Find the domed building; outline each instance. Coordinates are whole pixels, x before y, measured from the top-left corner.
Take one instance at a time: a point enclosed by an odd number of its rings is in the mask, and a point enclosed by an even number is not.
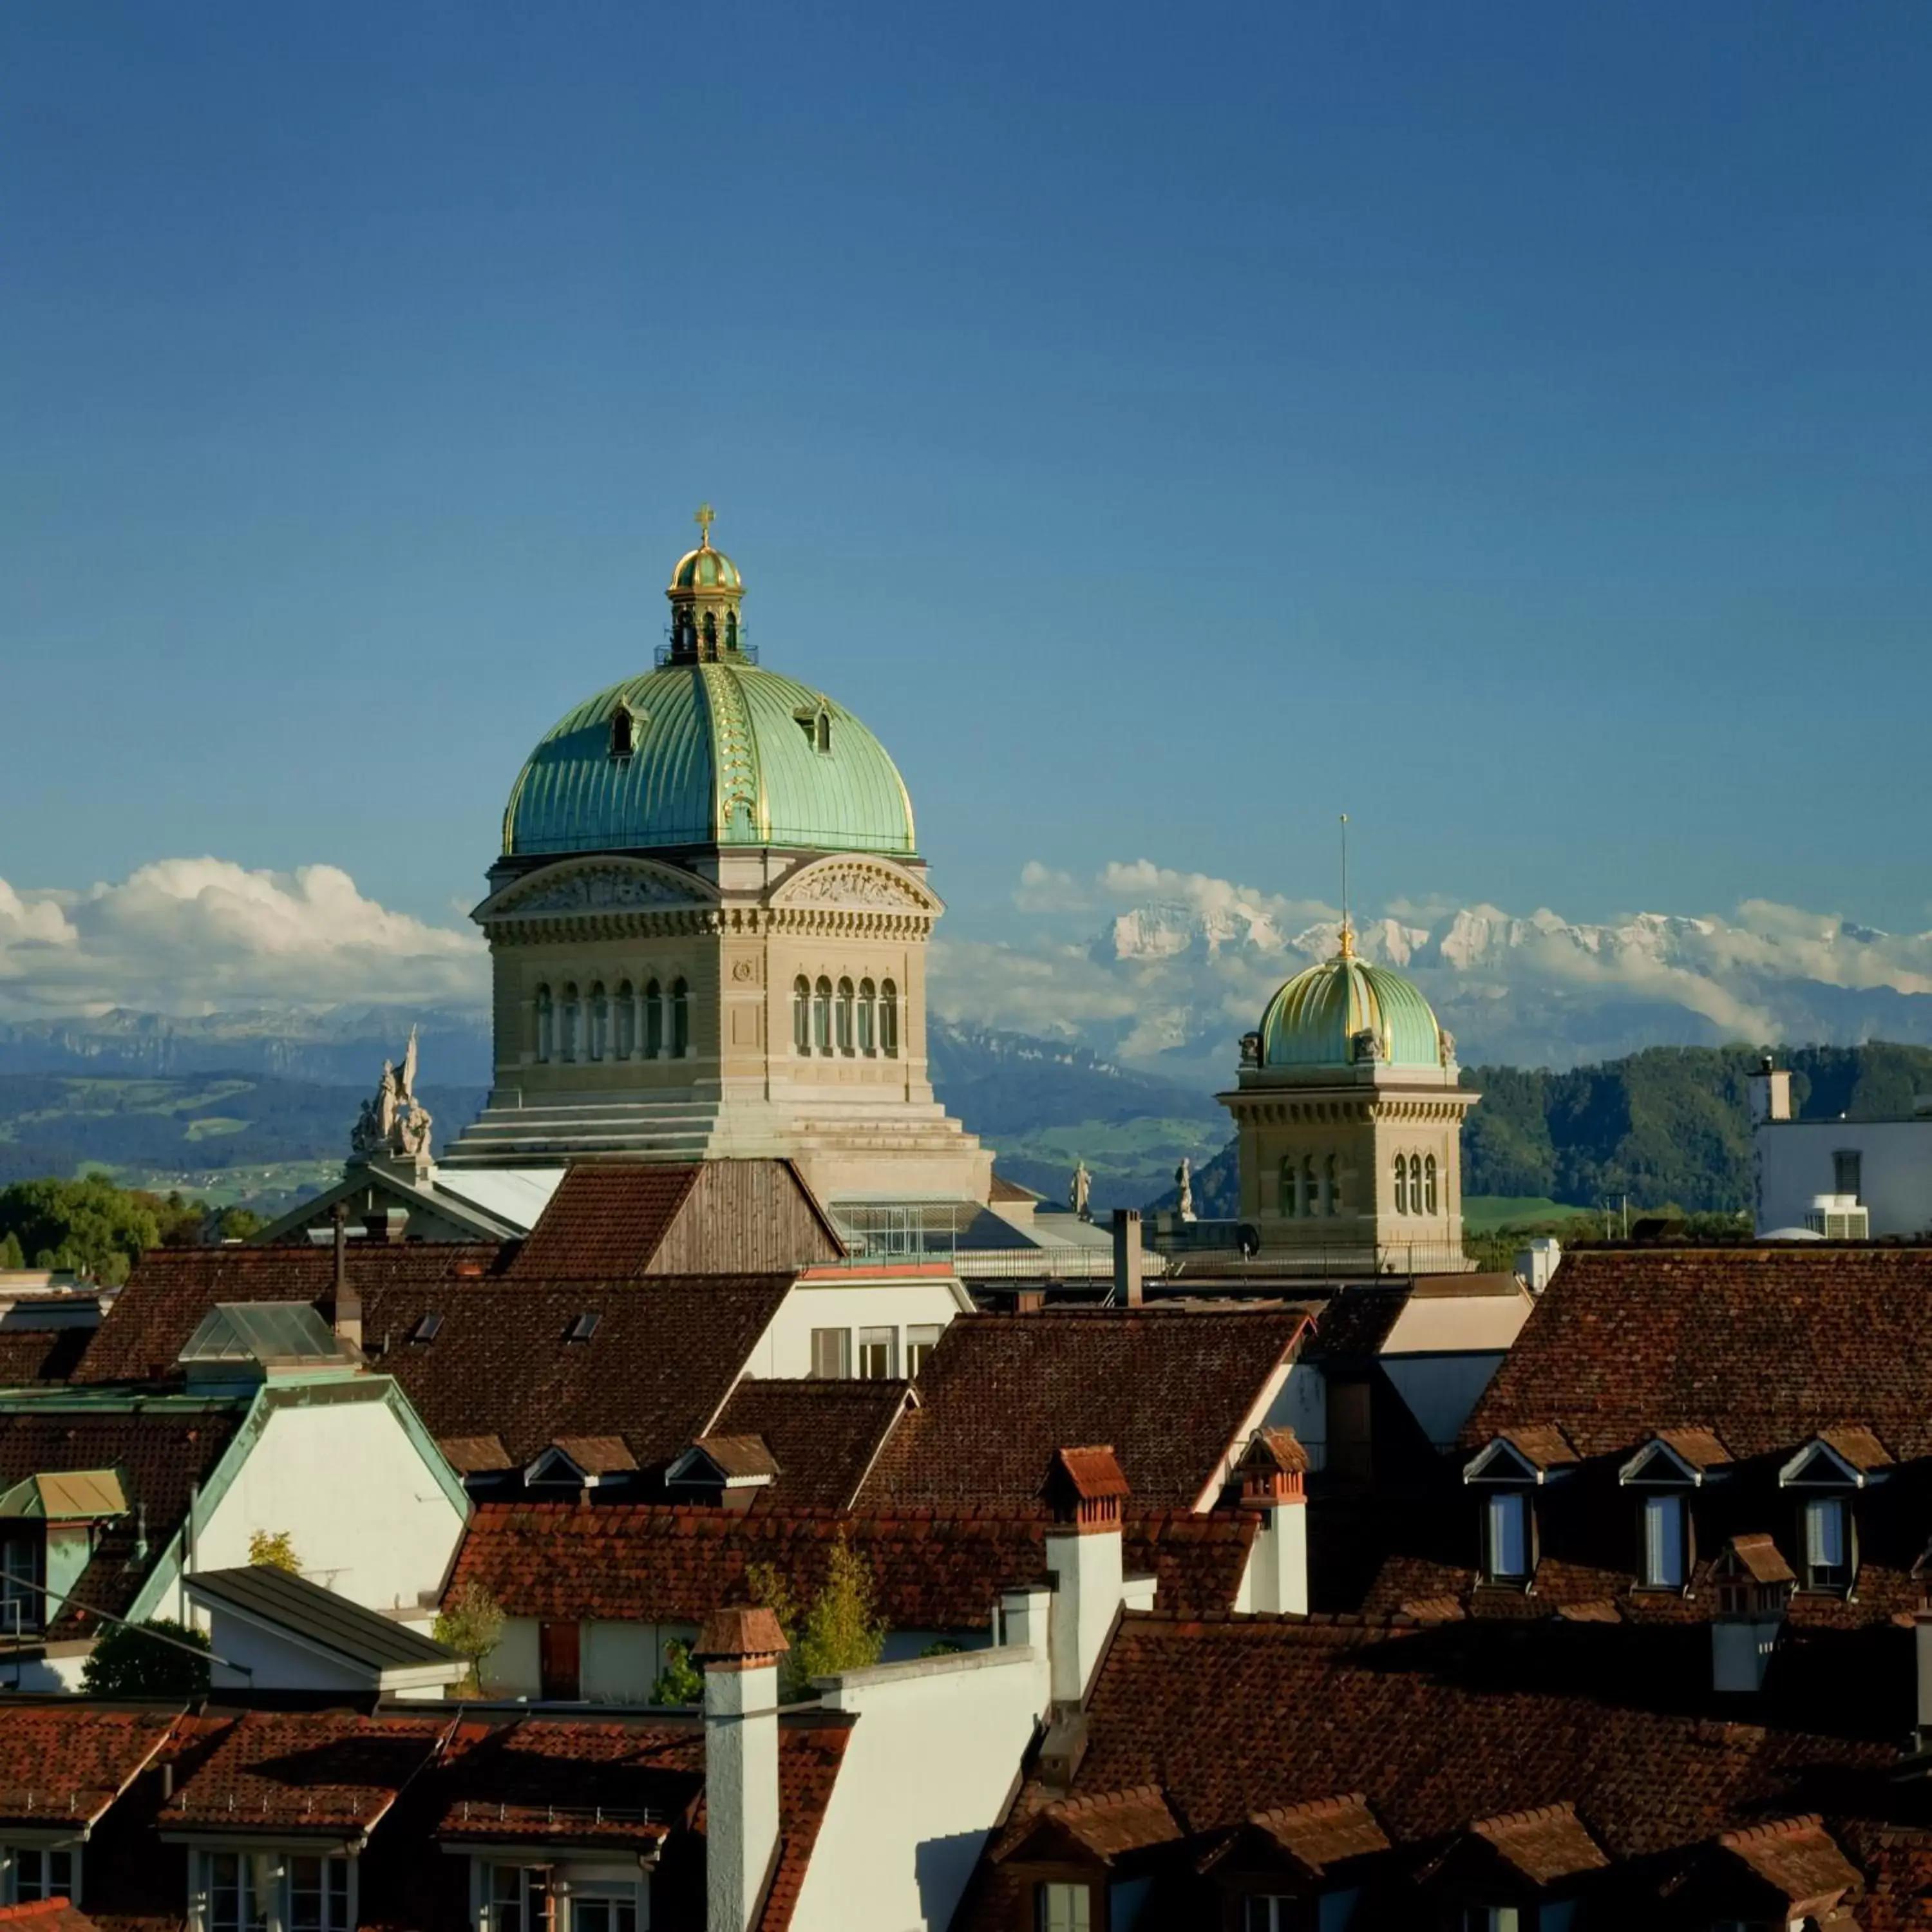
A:
[[[495,1081],[486,1108],[445,1154],[444,1166],[523,1166],[593,1155],[676,1162],[728,1156],[790,1157],[823,1199],[988,1199],[992,1156],[939,1108],[927,1076],[926,951],[942,904],[928,884],[908,790],[886,748],[854,715],[824,692],[760,664],[746,634],[739,568],[712,544],[707,510],[700,546],[679,560],[668,587],[670,626],[656,667],[586,698],[543,735],[511,788],[488,896],[472,914],[488,934],[493,965]]]
[[[1345,919],[1335,955],[1291,978],[1270,999],[1257,1030],[1244,1036],[1237,1088],[1220,1096],[1237,1126],[1240,1220],[1253,1228],[1265,1254],[1341,1272],[1448,1272],[1463,1270],[1460,1154],[1461,1120],[1479,1096],[1460,1085],[1453,1041],[1414,983],[1395,971],[1357,957],[1352,928]]]

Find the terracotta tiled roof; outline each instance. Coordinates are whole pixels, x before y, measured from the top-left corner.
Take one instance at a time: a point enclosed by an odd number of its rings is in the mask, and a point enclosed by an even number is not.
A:
[[[659,1466],[706,1430],[790,1287],[791,1275],[662,1276],[632,1284],[510,1282],[427,1268],[392,1280],[362,1281],[364,1346],[378,1372],[394,1376],[436,1438],[498,1436],[515,1466],[526,1465],[559,1436],[621,1436],[642,1468]],[[206,1308],[247,1288],[253,1300],[305,1299],[327,1286],[328,1256],[296,1249],[158,1251],[145,1257],[109,1316],[83,1365],[83,1378],[98,1378],[124,1364],[170,1363]],[[258,1280],[238,1281],[230,1258],[244,1254],[266,1258]],[[422,1316],[443,1317],[433,1341],[415,1340]],[[569,1340],[581,1315],[598,1317],[587,1340]],[[374,1250],[374,1258],[436,1248],[428,1243]]]
[[[1240,1457],[1240,1466],[1244,1470],[1276,1471],[1287,1474],[1304,1474],[1310,1466],[1307,1451],[1290,1427],[1258,1429]]]
[[[56,1328],[0,1328],[0,1389],[70,1379],[97,1331],[92,1328],[76,1327]]]
[[[910,1401],[908,1383],[896,1381],[746,1378],[738,1384],[712,1427],[714,1434],[761,1438],[778,1466],[778,1475],[766,1493],[773,1505],[784,1508],[849,1508]]]
[[[1050,1502],[1058,1496],[1081,1503],[1124,1498],[1130,1493],[1129,1486],[1111,1445],[1064,1447],[1054,1450],[1042,1490]]]
[[[692,1448],[701,1452],[719,1473],[728,1479],[776,1478],[780,1472],[778,1462],[763,1437],[755,1434],[723,1434],[715,1432],[695,1439]]]
[[[774,1611],[764,1606],[742,1605],[716,1609],[707,1615],[691,1652],[694,1660],[701,1663],[744,1658],[776,1658],[790,1648]]]
[[[644,1274],[698,1180],[699,1166],[615,1162],[575,1164],[568,1169],[529,1237],[508,1264],[508,1274],[514,1279],[631,1280]]]
[[[73,1904],[71,1900],[62,1897],[0,1907],[0,1925],[19,1926],[23,1932],[96,1932],[95,1923]]]
[[[1582,1872],[1604,1868],[1610,1861],[1578,1820],[1572,1804],[1564,1802],[1477,1821],[1471,1827],[1472,1832],[1492,1846],[1500,1856],[1533,1883],[1541,1886]]]
[[[830,1800],[851,1732],[845,1726],[795,1720],[781,1725],[779,1761],[781,1845],[779,1861],[758,1922],[758,1932],[784,1932],[790,1926],[810,1859]]]
[[[1663,1443],[1694,1470],[1702,1471],[1727,1465],[1733,1460],[1730,1450],[1713,1431],[1696,1428],[1670,1428],[1655,1431],[1655,1439]]]
[[[1690,1428],[1712,1432],[1739,1458],[1792,1450],[1821,1431],[1850,1424],[1874,1433],[1901,1460],[1932,1455],[1932,1248],[1780,1245],[1752,1247],[1574,1250],[1568,1255],[1469,1419],[1462,1439],[1470,1448],[1522,1426],[1558,1422],[1585,1456],[1629,1450],[1660,1430]]]
[[[1732,1537],[1716,1562],[1718,1573],[1738,1572],[1762,1584],[1794,1583],[1796,1575],[1768,1534],[1756,1533]]]
[[[1536,1468],[1545,1470],[1574,1464],[1580,1459],[1558,1424],[1522,1425],[1499,1432],[1500,1438],[1509,1443]]]
[[[1275,1370],[1287,1360],[1306,1320],[1297,1310],[1237,1308],[1149,1309],[979,1316],[952,1323],[920,1379],[922,1405],[896,1430],[861,1497],[867,1507],[976,1504],[1031,1504],[1054,1453],[1067,1443],[1111,1443],[1138,1508],[1190,1508],[1199,1499],[1238,1442]]]
[[[1353,1858],[1370,1856],[1389,1850],[1389,1842],[1361,1793],[1319,1799],[1255,1814],[1250,1822],[1316,1876],[1332,1865]]]
[[[0,1411],[0,1490],[38,1473],[110,1468],[119,1472],[130,1513],[100,1526],[89,1562],[73,1587],[73,1603],[118,1616],[128,1608],[183,1520],[195,1486],[206,1480],[232,1438],[243,1411],[231,1405],[176,1412],[63,1406],[64,1397],[27,1399],[23,1408]],[[63,1638],[80,1634],[84,1623],[77,1609],[65,1609],[49,1634]],[[137,1553],[144,1508],[148,1551],[145,1558]]]
[[[1822,1820],[1814,1814],[1724,1834],[1718,1842],[1786,1902],[1786,1916],[1792,1919],[1820,1916],[1861,1882],[1860,1876],[1824,1827]]]
[[[518,1466],[512,1460],[499,1436],[491,1434],[484,1436],[454,1436],[440,1438],[437,1446],[446,1460],[460,1475],[506,1472]]]
[[[91,1382],[151,1380],[172,1376],[177,1357],[202,1319],[219,1302],[314,1301],[328,1291],[333,1279],[333,1256],[326,1248],[226,1246],[150,1251],[143,1256],[106,1315],[75,1379]],[[412,1302],[420,1312],[443,1306],[453,1286],[486,1281],[497,1271],[502,1252],[493,1245],[417,1242],[355,1246],[350,1258],[350,1278],[364,1300],[365,1336],[380,1340],[383,1328],[369,1319],[369,1308],[396,1290],[446,1288],[445,1296],[421,1295]],[[390,1304],[388,1322],[399,1340],[410,1331],[398,1319],[410,1296]]]
[[[178,1714],[165,1709],[116,1708],[86,1704],[72,1698],[45,1700],[0,1697],[0,1821],[32,1825],[93,1824],[170,1738]]]
[[[441,1810],[435,1834],[446,1841],[645,1845],[661,1839],[688,1816],[703,1786],[704,1735],[699,1725],[531,1718],[502,1726],[455,1756],[438,1780]]]
[[[559,1436],[550,1444],[586,1474],[603,1475],[634,1472],[638,1466],[637,1460],[620,1436]]]
[[[1817,1438],[1844,1459],[1852,1468],[1862,1473],[1891,1465],[1894,1460],[1871,1430],[1856,1425],[1840,1425],[1819,1430]]]
[[[305,1713],[252,1710],[243,1714],[202,1766],[188,1777],[160,1815],[162,1828],[244,1832],[311,1828],[372,1829],[407,1785],[431,1763],[452,1722],[448,1716],[369,1716],[340,1711]]]
[[[549,1620],[607,1619],[697,1624],[716,1606],[744,1599],[747,1564],[771,1563],[802,1594],[819,1586],[834,1543],[842,1534],[872,1567],[879,1612],[895,1629],[984,1630],[1000,1590],[1042,1576],[1047,1520],[1030,1514],[907,1511],[886,1515],[600,1505],[484,1504],[476,1512],[458,1555],[450,1587],[479,1582],[514,1616]],[[1160,1605],[1190,1613],[1228,1609],[1234,1600],[1258,1522],[1254,1511],[1199,1515],[1180,1512],[1127,1520],[1123,1557],[1129,1573],[1156,1575]]]
[[[1377,1356],[1410,1298],[1407,1285],[1401,1288],[1366,1287],[1344,1289],[1312,1307],[1313,1328],[1304,1348],[1310,1360],[1364,1360]]]
[[[1106,1864],[1125,1853],[1175,1842],[1184,1835],[1157,1786],[1147,1785],[1124,1791],[1079,1796],[1048,1803],[1036,1814],[1032,1828],[1023,1839],[1005,1846],[999,1856],[1021,1861],[1044,1859],[1057,1863],[1069,1850]]]

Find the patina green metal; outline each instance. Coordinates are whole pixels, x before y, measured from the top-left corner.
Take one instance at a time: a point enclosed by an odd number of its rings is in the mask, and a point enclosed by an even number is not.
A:
[[[1262,1019],[1261,1061],[1264,1067],[1344,1068],[1359,1064],[1354,1047],[1356,1036],[1372,1031],[1380,1044],[1380,1063],[1394,1067],[1436,1067],[1442,1064],[1442,1037],[1433,1011],[1415,985],[1397,973],[1343,954],[1310,968],[1284,984],[1272,998]]]
[[[541,741],[518,778],[506,811],[503,850],[510,856],[706,844],[772,845],[913,856],[917,852],[911,802],[897,769],[880,743],[850,711],[806,686],[726,652],[712,662],[670,663],[600,692],[567,715]],[[612,719],[625,706],[630,711],[630,752],[619,756]]]

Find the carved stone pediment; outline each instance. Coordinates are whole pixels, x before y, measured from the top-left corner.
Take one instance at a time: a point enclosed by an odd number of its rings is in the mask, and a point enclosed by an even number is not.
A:
[[[943,909],[942,902],[911,874],[884,860],[860,858],[832,858],[811,863],[783,882],[771,896],[773,907],[841,907],[938,915]]]
[[[670,867],[646,861],[610,860],[593,862],[567,862],[550,867],[513,882],[477,908],[472,916],[482,924],[526,918],[571,916],[597,912],[715,907],[717,896],[707,884]]]

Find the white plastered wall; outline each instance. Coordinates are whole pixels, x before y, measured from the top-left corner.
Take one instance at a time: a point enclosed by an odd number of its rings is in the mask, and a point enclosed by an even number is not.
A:
[[[233,1482],[216,1502],[196,1536],[194,1568],[203,1571],[246,1565],[252,1533],[287,1533],[306,1578],[370,1609],[415,1608],[424,1594],[440,1592],[464,1526],[464,1515],[441,1485],[400,1418],[380,1399],[274,1406]]]
[[[1802,1225],[1815,1196],[1836,1192],[1835,1153],[1856,1152],[1860,1155],[1860,1199],[1868,1210],[1870,1236],[1916,1235],[1932,1228],[1932,1117],[1886,1121],[1791,1121],[1760,1124],[1754,1133],[1756,1232],[1762,1234]]]
[[[852,1672],[829,1682],[826,1705],[857,1715],[791,1922],[799,1932],[902,1932],[947,1927],[986,1840],[1005,1810],[1048,1697],[1048,1665],[1043,1652],[1016,1646]]]
[[[958,1290],[948,1280],[860,1282],[802,1281],[793,1288],[747,1361],[745,1373],[759,1378],[804,1378],[812,1373],[812,1334],[815,1328],[844,1328],[851,1333],[851,1358],[856,1370],[858,1331],[861,1328],[890,1327],[896,1330],[898,1373],[905,1374],[906,1329],[910,1326],[944,1326],[962,1312]]]

